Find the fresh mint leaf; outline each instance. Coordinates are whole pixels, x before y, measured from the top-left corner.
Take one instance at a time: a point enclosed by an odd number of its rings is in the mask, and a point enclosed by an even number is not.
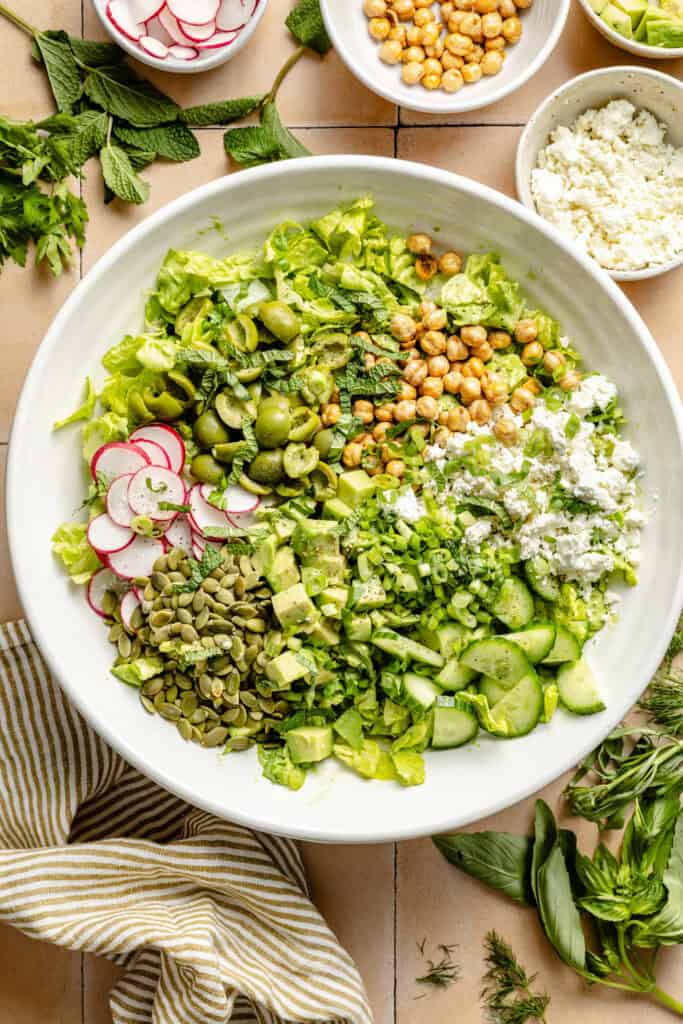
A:
[[[94,68],[86,77],[83,88],[86,94],[93,102],[109,113],[139,128],[152,127],[177,120],[179,109],[175,102],[148,82],[139,78],[127,65],[122,64],[114,67]]]
[[[148,128],[132,128],[121,125],[114,126],[114,134],[117,139],[139,150],[146,151],[154,151],[157,155],[176,162],[185,162],[194,159],[200,155],[200,148],[196,138],[192,131],[180,122]]]
[[[124,61],[126,53],[114,43],[95,41],[69,36],[69,42],[76,61],[81,65],[89,68],[115,65]]]
[[[276,140],[260,126],[249,126],[230,130],[224,134],[224,146],[227,154],[238,164],[244,167],[249,167],[281,160],[280,150]]]
[[[280,159],[285,159],[310,156],[310,151],[283,125],[274,102],[269,102],[263,105],[261,116],[261,123],[264,129],[270,133],[276,141],[280,151]]]
[[[508,833],[483,832],[471,834],[458,834],[434,837],[433,842],[446,858],[466,873],[508,896],[516,902],[523,904],[534,903],[529,882],[531,854],[531,842],[527,836],[518,836]]]
[[[180,119],[187,124],[199,127],[217,125],[226,125],[246,117],[260,107],[265,98],[265,94],[239,98],[201,105],[184,109],[180,114]]]
[[[201,562],[190,557],[189,561],[191,572],[191,577],[184,583],[175,585],[175,593],[195,592],[200,586],[202,582],[217,568],[223,564],[223,557],[218,549],[209,543],[206,547],[202,555]]]
[[[73,53],[68,35],[64,31],[36,32],[34,39],[36,47],[46,71],[57,108],[63,112],[70,112],[81,94],[81,80],[79,70]]]
[[[74,116],[70,128],[67,132],[54,134],[50,137],[50,143],[73,173],[78,173],[86,161],[102,147],[106,139],[108,123],[108,118],[105,113],[94,110],[89,110]]]
[[[294,37],[299,43],[312,49],[323,55],[331,49],[332,44],[325,27],[320,7],[319,0],[300,0],[288,16],[285,23]]]
[[[156,152],[128,147],[121,147],[124,148],[129,158],[131,165],[136,172],[144,169],[148,166],[153,163],[156,158]]]
[[[149,197],[150,187],[135,171],[126,152],[116,145],[108,145],[101,150],[100,158],[104,180],[106,185],[114,195],[129,203],[143,204]]]

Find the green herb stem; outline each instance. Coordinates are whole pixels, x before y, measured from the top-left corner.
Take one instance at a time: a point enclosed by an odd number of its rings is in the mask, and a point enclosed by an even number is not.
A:
[[[24,31],[32,36],[36,34],[38,30],[13,11],[0,2],[0,15],[8,20]]]
[[[679,1016],[683,1016],[683,1002],[677,1000],[656,986],[650,990],[649,994],[652,998]]]
[[[266,102],[274,102],[280,87],[290,71],[298,62],[305,53],[307,48],[301,45],[288,59],[277,74],[272,87],[266,99]]]

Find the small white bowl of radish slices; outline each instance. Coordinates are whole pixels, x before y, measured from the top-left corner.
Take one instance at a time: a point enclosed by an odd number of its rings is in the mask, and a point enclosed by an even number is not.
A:
[[[175,73],[196,73],[212,69],[228,61],[243,49],[265,13],[268,0],[93,0],[94,7],[103,25],[114,41],[129,54],[148,66]]]

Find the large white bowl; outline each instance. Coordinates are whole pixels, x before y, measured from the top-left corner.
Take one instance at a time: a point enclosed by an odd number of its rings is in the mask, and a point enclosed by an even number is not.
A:
[[[570,0],[535,0],[532,8],[520,13],[523,29],[521,40],[517,44],[507,47],[504,68],[498,75],[483,78],[476,84],[466,85],[453,95],[440,90],[429,91],[420,86],[408,86],[402,81],[400,66],[388,66],[378,56],[378,45],[368,34],[368,20],[364,14],[362,0],[321,0],[321,7],[327,30],[336,51],[354,75],[370,89],[389,101],[410,110],[446,115],[482,108],[498,101],[519,88],[540,69],[552,53],[563,31],[569,11]]]
[[[368,842],[425,835],[465,824],[512,804],[557,778],[603,738],[638,697],[660,661],[683,604],[683,531],[679,528],[683,496],[683,423],[680,404],[667,368],[644,324],[613,282],[590,261],[576,254],[557,233],[516,203],[472,181],[420,165],[377,158],[340,156],[299,160],[244,172],[195,190],[156,213],[114,246],[71,294],[43,341],[24,385],[14,421],[8,465],[7,508],[11,556],[23,605],[37,640],[59,682],[90,723],[128,761],[172,791],[215,814],[264,830],[322,841]],[[376,197],[379,214],[400,231],[440,229],[439,241],[460,250],[499,250],[509,270],[523,282],[532,302],[551,311],[586,355],[589,366],[603,370],[618,383],[629,422],[627,432],[645,458],[644,492],[658,495],[657,510],[645,533],[640,586],[625,595],[620,618],[592,647],[591,658],[606,695],[609,710],[585,719],[562,713],[525,739],[506,741],[483,738],[477,746],[427,756],[427,780],[424,786],[403,791],[397,784],[367,782],[329,761],[296,794],[263,780],[254,751],[225,757],[184,743],[168,724],[141,711],[136,693],[113,679],[109,672],[112,654],[105,632],[86,605],[82,591],[72,587],[50,553],[50,536],[59,521],[70,518],[82,500],[85,482],[75,432],[51,433],[51,424],[79,402],[84,374],[101,379],[99,360],[108,347],[141,324],[144,289],[152,285],[167,248],[199,247],[216,254],[258,244],[280,219],[312,219],[336,204],[369,192]],[[219,232],[197,233],[216,217],[230,225],[229,244]]]
[[[628,99],[635,107],[646,109],[668,128],[666,142],[676,147],[683,147],[683,83],[674,77],[653,69],[630,66],[618,66],[591,71],[576,77],[565,83],[547,97],[531,117],[520,136],[516,157],[516,189],[520,201],[531,210],[537,210],[531,189],[531,173],[537,165],[540,151],[548,144],[550,134],[560,126],[571,126],[582,112],[590,109],[601,108],[614,99]],[[671,260],[640,269],[607,271],[616,281],[637,281],[661,275],[683,265],[683,249]]]

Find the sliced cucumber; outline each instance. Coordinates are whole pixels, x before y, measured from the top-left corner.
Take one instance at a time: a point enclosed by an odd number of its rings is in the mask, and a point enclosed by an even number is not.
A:
[[[491,607],[493,614],[511,630],[519,630],[529,624],[533,618],[534,612],[534,601],[529,589],[521,579],[513,576],[505,580],[498,593]]]
[[[485,729],[495,735],[507,738],[513,738],[523,736],[531,732],[540,720],[543,710],[543,691],[538,677],[532,669],[490,709],[489,713],[481,715],[481,723]]]
[[[456,707],[437,706],[434,710],[434,720],[431,747],[439,749],[443,749],[459,747],[473,740],[477,735],[479,728],[478,720],[475,714],[464,708]]]
[[[599,712],[605,709],[605,705],[600,695],[592,672],[585,659],[581,658],[579,660],[563,664],[558,671],[557,678],[560,699],[566,708],[576,714],[587,715]]]
[[[534,591],[545,600],[555,603],[560,599],[561,594],[559,581],[550,572],[549,563],[542,556],[537,556],[524,563],[524,570],[527,580]]]
[[[556,628],[554,624],[547,622],[533,624],[522,631],[506,634],[505,639],[515,643],[522,648],[530,661],[535,664],[543,660],[549,653],[553,647],[556,635]]]
[[[410,659],[441,669],[445,663],[445,659],[437,652],[416,641],[406,637],[388,628],[381,628],[375,630],[371,638],[372,643],[389,654],[401,658]]]
[[[581,652],[580,645],[576,637],[565,627],[557,624],[554,643],[548,654],[543,659],[543,664],[558,664],[564,662],[578,660]]]
[[[442,690],[428,678],[414,673],[405,673],[403,677],[403,685],[408,704],[417,711],[428,710],[434,703]]]
[[[518,645],[502,637],[490,637],[474,642],[461,654],[460,663],[466,667],[479,672],[511,687],[530,671],[531,666],[527,657]]]
[[[463,665],[457,658],[450,658],[441,670],[436,677],[436,681],[441,688],[453,692],[464,689],[477,675],[476,671]]]
[[[487,699],[490,707],[492,707],[502,699],[509,690],[509,688],[505,687],[501,683],[490,677],[487,676],[482,678],[479,684],[480,691]]]

